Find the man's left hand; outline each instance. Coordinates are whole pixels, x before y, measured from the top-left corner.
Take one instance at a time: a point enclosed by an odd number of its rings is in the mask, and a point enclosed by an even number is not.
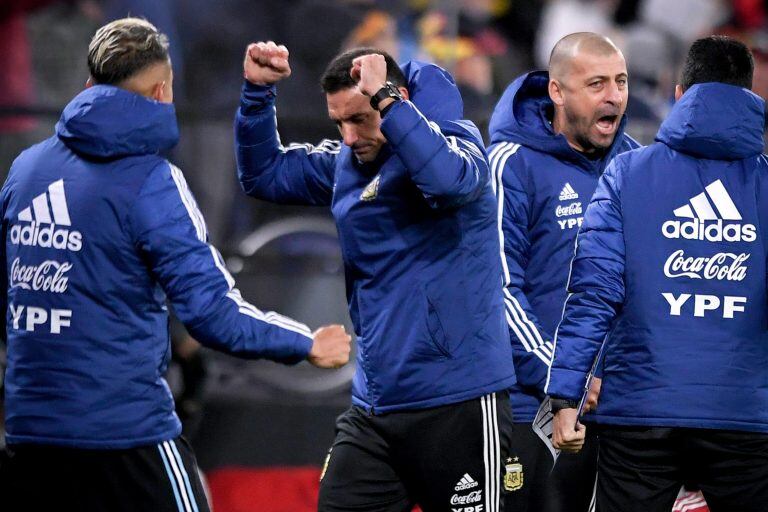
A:
[[[598,404],[599,396],[601,389],[601,378],[593,377],[591,382],[583,412],[585,414],[588,412],[596,410]]]
[[[370,54],[355,58],[349,75],[357,82],[360,92],[365,95],[370,97],[380,90],[387,80],[387,65],[384,56],[379,54]]]

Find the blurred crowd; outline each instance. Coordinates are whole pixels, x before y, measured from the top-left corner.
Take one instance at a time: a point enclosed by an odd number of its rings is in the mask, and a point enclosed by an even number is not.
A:
[[[258,225],[287,212],[283,208],[236,200],[231,122],[240,91],[242,53],[248,41],[272,39],[286,45],[291,52],[292,78],[280,86],[278,104],[283,140],[314,141],[334,134],[317,81],[325,65],[341,49],[356,46],[375,46],[386,50],[402,62],[413,58],[438,62],[452,72],[465,98],[465,115],[484,129],[495,102],[511,79],[530,69],[546,67],[551,46],[563,35],[578,31],[593,31],[609,35],[625,53],[630,73],[629,132],[642,142],[652,141],[659,122],[671,104],[673,88],[684,49],[698,36],[717,32],[739,37],[754,49],[756,60],[755,92],[765,97],[768,92],[768,33],[766,29],[767,2],[760,0],[429,0],[77,0],[2,0],[0,7],[0,65],[4,78],[0,83],[0,168],[4,175],[16,154],[30,144],[48,136],[62,107],[82,88],[87,77],[86,46],[95,29],[107,20],[130,15],[144,16],[169,36],[175,71],[175,90],[182,134],[181,143],[172,157],[185,172],[208,220],[214,241],[225,247]]]

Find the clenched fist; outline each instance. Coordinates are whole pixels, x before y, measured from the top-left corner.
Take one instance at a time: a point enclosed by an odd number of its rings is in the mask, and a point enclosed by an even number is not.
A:
[[[574,408],[566,408],[560,410],[554,414],[553,425],[553,446],[566,452],[578,453],[584,445],[586,432],[586,427],[578,421],[578,410]]]
[[[289,53],[286,47],[282,45],[278,45],[272,41],[260,42],[250,44],[247,48],[244,61],[244,77],[250,82],[257,85],[271,85],[286,77],[290,76],[291,72],[290,66],[288,61]]]
[[[309,362],[315,366],[322,368],[338,368],[344,365],[348,362],[351,348],[351,336],[346,333],[344,326],[340,325],[330,325],[321,327],[313,333],[313,344],[308,357]]]
[[[383,55],[377,54],[370,54],[355,58],[349,75],[355,80],[361,93],[367,96],[372,96],[383,86],[387,79],[387,64]]]

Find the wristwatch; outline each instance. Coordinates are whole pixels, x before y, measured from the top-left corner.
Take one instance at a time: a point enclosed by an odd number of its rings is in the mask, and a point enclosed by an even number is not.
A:
[[[385,99],[390,98],[397,100],[402,100],[403,96],[395,85],[392,82],[388,81],[371,97],[370,104],[374,110],[378,110],[379,103]]]
[[[551,397],[551,409],[553,413],[555,413],[563,409],[571,408],[576,409],[579,405],[579,401]]]

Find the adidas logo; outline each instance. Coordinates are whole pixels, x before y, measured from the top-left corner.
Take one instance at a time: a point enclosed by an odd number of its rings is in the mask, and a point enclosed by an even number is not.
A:
[[[571,200],[578,199],[579,196],[569,183],[566,182],[563,188],[560,193],[559,198],[560,201],[567,201]]]
[[[60,227],[63,226],[72,226],[65,195],[63,180],[58,180],[48,186],[47,192],[39,195],[32,200],[32,205],[22,210],[18,215],[18,220],[24,222],[30,222],[26,225],[18,224],[12,226],[10,233],[11,242],[16,245],[34,246],[77,251],[82,250],[82,234],[78,231]]]
[[[465,473],[461,479],[457,483],[454,489],[457,491],[460,491],[473,488],[478,486],[478,482],[473,479],[469,474]]]
[[[742,217],[736,206],[721,181],[717,180],[705,187],[705,191],[691,198],[689,202],[673,211],[675,217],[692,219],[688,221],[671,220],[666,222],[662,225],[662,233],[666,238],[675,239],[704,240],[714,242],[726,241],[731,242],[753,242],[756,238],[756,229],[753,224],[727,223],[723,221],[741,221]]]

